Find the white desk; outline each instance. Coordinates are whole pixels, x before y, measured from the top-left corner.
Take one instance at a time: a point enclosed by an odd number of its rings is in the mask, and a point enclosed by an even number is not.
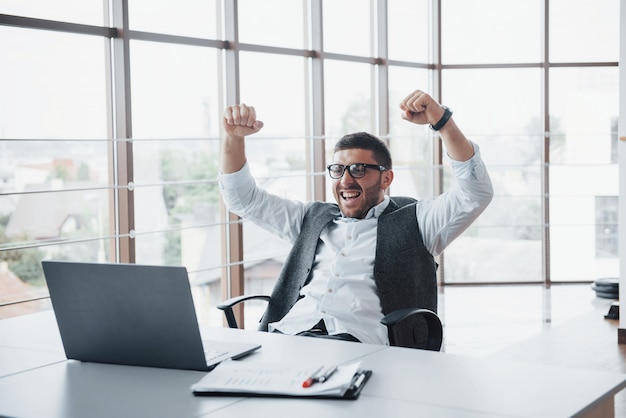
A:
[[[193,397],[189,387],[203,376],[201,372],[83,363],[65,360],[52,311],[0,321],[0,416],[39,417],[223,417],[256,417],[297,415],[301,418],[326,416],[339,417],[457,417],[530,416],[535,417],[612,416],[614,394],[626,386],[626,375],[618,373],[596,372],[493,360],[407,349],[219,328],[210,330],[214,339],[226,338],[260,341],[263,345],[261,350],[241,361],[308,361],[338,363],[359,360],[374,372],[357,401],[305,399],[223,397]]]

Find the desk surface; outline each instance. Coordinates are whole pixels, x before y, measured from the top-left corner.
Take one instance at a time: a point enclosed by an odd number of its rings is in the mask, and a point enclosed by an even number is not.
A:
[[[299,417],[380,417],[384,416],[403,417],[427,416],[431,417],[542,416],[557,417],[584,416],[608,400],[612,400],[614,394],[626,386],[626,374],[592,371],[446,354],[417,350],[217,328],[209,330],[213,339],[234,339],[260,342],[263,346],[261,350],[241,361],[310,361],[330,363],[340,363],[359,360],[374,373],[357,401],[228,397],[193,397],[190,385],[201,379],[203,372],[84,363],[66,360],[52,311],[0,321],[0,415],[27,417],[134,417],[139,416],[162,417],[230,417],[247,415],[264,416],[288,416],[297,411]]]

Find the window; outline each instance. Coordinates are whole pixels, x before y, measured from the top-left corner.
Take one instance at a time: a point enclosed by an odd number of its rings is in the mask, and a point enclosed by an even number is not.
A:
[[[445,103],[455,111],[455,119],[467,136],[478,144],[483,158],[488,166],[495,192],[494,199],[483,215],[458,239],[454,241],[446,251],[444,270],[447,283],[478,282],[516,282],[535,281],[541,276],[542,232],[541,228],[542,222],[541,174],[543,137],[541,127],[541,83],[540,70],[533,68],[491,68],[487,69],[451,69],[443,72],[443,96]],[[493,254],[494,262],[488,262],[489,254]],[[475,257],[465,257],[470,250]]]
[[[599,200],[605,201],[611,196],[617,200],[618,193],[618,166],[613,156],[615,128],[615,121],[618,115],[618,76],[616,67],[555,68],[551,70],[551,96],[550,175],[551,270],[553,280],[574,281],[594,280],[599,277],[615,277],[619,271],[617,253],[603,252],[598,234],[599,230],[616,228],[616,223],[599,216]],[[601,100],[590,108],[582,105],[581,100]]]
[[[388,141],[394,160],[395,179],[390,193],[425,199],[446,191],[451,180],[450,167],[430,129],[411,126],[400,118],[398,104],[411,90],[424,89],[453,109],[455,119],[467,136],[479,145],[495,186],[495,200],[482,216],[443,253],[439,273],[443,284],[590,281],[599,276],[617,276],[617,109],[619,2],[612,0],[585,0],[572,7],[568,1],[424,0],[228,1],[128,1],[128,29],[118,20],[123,0],[102,1],[28,2],[6,0],[0,7],[0,32],[5,66],[0,67],[0,281],[8,290],[0,294],[0,317],[45,309],[47,292],[39,263],[46,258],[187,266],[201,322],[222,324],[216,302],[236,292],[231,271],[240,268],[246,292],[269,292],[290,245],[247,222],[226,216],[216,184],[223,105],[241,101],[255,106],[266,127],[248,142],[249,163],[259,183],[274,193],[301,200],[333,199],[325,170],[336,138],[353,131],[371,131]],[[259,317],[256,311],[247,317],[251,324]]]
[[[446,0],[441,1],[442,9],[442,64],[478,64],[540,62],[541,58],[542,11],[544,2],[540,0],[510,0],[505,2],[497,0]]]
[[[112,189],[109,176],[109,151],[112,143],[107,140],[108,119],[105,78],[105,46],[103,40],[92,36],[0,26],[5,63],[0,69],[0,162],[2,179],[0,183],[0,277],[3,291],[0,297],[0,305],[32,300],[32,305],[23,304],[10,308],[16,312],[25,313],[47,305],[36,300],[47,295],[40,263],[45,258],[67,259],[79,258],[85,261],[101,261],[109,258],[112,240],[108,232],[109,224],[112,220],[109,210]]]

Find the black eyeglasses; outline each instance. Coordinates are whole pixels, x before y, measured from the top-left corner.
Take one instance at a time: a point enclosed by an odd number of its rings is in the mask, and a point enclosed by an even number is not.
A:
[[[329,174],[332,179],[341,179],[347,168],[352,178],[361,178],[365,176],[367,168],[371,168],[376,169],[382,172],[388,170],[386,167],[380,165],[360,163],[356,163],[349,165],[335,164],[331,164],[327,166]]]

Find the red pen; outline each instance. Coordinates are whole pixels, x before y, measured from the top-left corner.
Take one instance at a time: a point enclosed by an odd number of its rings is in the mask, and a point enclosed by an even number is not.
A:
[[[314,382],[315,384],[317,374],[323,369],[323,366],[322,366],[317,369],[302,383],[302,387],[305,388],[307,388],[313,385]]]

